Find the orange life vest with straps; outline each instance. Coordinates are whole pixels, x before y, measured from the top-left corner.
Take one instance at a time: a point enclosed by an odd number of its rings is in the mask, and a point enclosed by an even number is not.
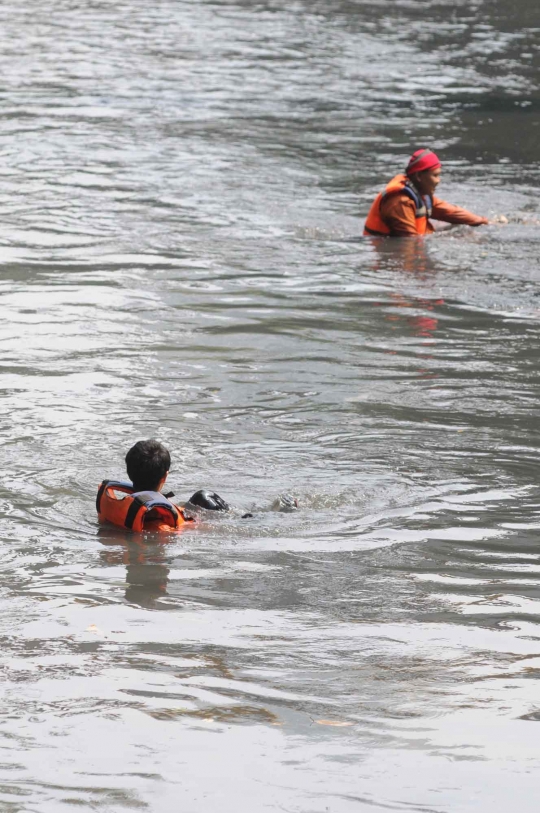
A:
[[[149,531],[177,531],[187,524],[195,523],[194,519],[172,503],[162,493],[149,491],[134,492],[132,484],[124,481],[104,480],[99,488],[96,500],[96,506],[99,519],[108,521],[125,529],[136,532]]]
[[[414,201],[416,212],[416,223],[418,235],[425,235],[428,230],[428,221],[431,215],[433,205],[430,195],[421,196],[406,175],[401,174],[394,177],[390,182],[383,193],[379,193],[371,207],[364,226],[364,235],[386,236],[391,234],[391,229],[382,218],[380,210],[382,202],[390,195],[404,194]]]

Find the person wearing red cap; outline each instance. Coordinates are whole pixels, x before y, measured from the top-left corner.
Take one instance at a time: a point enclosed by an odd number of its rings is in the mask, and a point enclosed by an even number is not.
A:
[[[489,221],[484,217],[478,216],[462,208],[449,204],[433,196],[440,181],[441,169],[441,162],[435,153],[428,149],[419,149],[411,156],[405,173],[394,177],[383,192],[379,194],[372,205],[365,223],[364,234],[378,236],[421,236],[435,231],[430,219],[437,220],[452,224],[463,224],[473,226],[486,225]]]

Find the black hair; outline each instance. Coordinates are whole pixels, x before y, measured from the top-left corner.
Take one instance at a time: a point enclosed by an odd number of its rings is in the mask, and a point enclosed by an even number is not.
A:
[[[155,439],[150,439],[137,442],[128,452],[125,459],[128,476],[131,480],[135,491],[155,491],[161,479],[166,475],[170,468],[171,460],[169,451]]]

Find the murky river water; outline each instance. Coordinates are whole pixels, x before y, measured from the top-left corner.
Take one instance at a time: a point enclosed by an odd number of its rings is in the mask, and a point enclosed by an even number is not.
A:
[[[208,812],[489,811],[536,811],[540,703],[540,517],[538,399],[540,388],[540,303],[538,9],[530,2],[454,2],[230,2],[34,1],[1,5],[0,172],[2,463],[0,811],[52,813],[70,809]],[[123,456],[136,439],[159,437],[174,453],[170,483],[179,499],[206,485],[255,517],[212,520],[167,546],[130,544],[115,530],[98,529],[93,502],[101,478],[124,476]],[[440,196],[486,215],[506,214],[509,225],[437,234],[423,247],[361,239],[362,219],[375,192],[425,142],[441,153],[446,168]],[[295,493],[302,510],[289,515],[268,510],[277,494]]]

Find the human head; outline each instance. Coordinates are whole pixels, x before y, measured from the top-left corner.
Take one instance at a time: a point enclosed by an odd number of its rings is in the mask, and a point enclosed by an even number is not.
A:
[[[131,480],[135,491],[157,491],[164,483],[170,468],[171,459],[169,451],[155,439],[138,441],[128,452],[125,459],[128,476]]]
[[[441,171],[441,163],[437,155],[429,149],[421,149],[412,154],[406,169],[406,174],[422,195],[433,195],[440,181]]]

